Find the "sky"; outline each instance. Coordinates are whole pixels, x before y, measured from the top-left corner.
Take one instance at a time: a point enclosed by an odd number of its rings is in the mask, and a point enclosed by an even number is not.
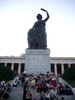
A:
[[[37,21],[36,16],[38,13],[42,14],[44,20],[45,17],[46,19],[46,13],[40,10],[40,8],[43,8],[47,10],[50,16],[50,18],[46,23],[47,42],[47,48],[50,49],[50,56],[53,57],[75,57],[75,0],[0,0],[0,56],[19,56],[24,53],[25,53],[26,48],[28,48],[28,44],[27,39],[29,29],[31,29],[35,21]]]

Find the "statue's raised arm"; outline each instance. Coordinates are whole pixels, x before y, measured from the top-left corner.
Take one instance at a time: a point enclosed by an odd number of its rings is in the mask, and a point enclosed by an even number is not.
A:
[[[46,12],[47,16],[44,20],[45,21],[47,21],[49,18],[50,17],[48,11],[42,8],[40,9],[45,12]]]

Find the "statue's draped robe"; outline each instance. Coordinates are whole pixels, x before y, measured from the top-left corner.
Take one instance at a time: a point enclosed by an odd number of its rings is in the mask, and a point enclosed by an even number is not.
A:
[[[47,47],[47,42],[46,37],[47,39],[45,28],[45,21],[44,20],[40,20],[40,21],[35,22],[33,28],[28,31],[28,43],[29,49],[46,49]]]

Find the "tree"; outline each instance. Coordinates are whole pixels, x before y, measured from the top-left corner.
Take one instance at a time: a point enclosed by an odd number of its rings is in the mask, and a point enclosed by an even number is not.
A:
[[[0,66],[0,80],[4,79],[6,81],[12,80],[14,77],[14,72],[9,68],[5,66]]]
[[[63,75],[62,76],[63,79],[71,80],[75,80],[75,65],[71,66],[70,68],[66,69]]]

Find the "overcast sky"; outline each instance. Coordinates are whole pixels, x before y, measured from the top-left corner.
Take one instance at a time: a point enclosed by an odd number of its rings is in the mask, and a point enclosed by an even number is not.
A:
[[[12,56],[10,55],[18,56],[25,52],[26,48],[28,48],[27,39],[27,33],[30,28],[32,28],[33,25],[36,20],[37,22],[36,16],[38,13],[42,14],[44,20],[45,16],[46,18],[46,13],[40,10],[40,8],[44,8],[45,9],[49,12],[50,16],[50,18],[47,22],[46,25],[47,39],[47,43],[48,47],[51,51],[50,56],[53,57],[75,57],[75,0],[0,0],[0,56]]]

